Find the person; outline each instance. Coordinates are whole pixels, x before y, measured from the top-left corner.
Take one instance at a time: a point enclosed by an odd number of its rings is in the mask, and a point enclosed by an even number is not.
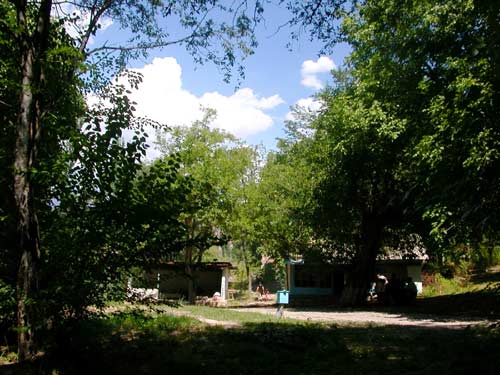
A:
[[[370,289],[368,291],[368,301],[372,301],[376,300],[376,295],[375,291],[376,287],[376,281],[373,281],[370,285]]]
[[[221,299],[221,294],[219,292],[215,292],[213,295],[212,299],[213,301],[217,301]]]
[[[415,283],[413,282],[412,277],[408,277],[405,282],[404,285],[403,290],[404,298],[404,302],[410,304],[408,303],[412,303],[416,300],[417,292],[417,287]]]
[[[264,294],[263,299],[265,300],[269,300],[271,299],[269,290],[265,288],[264,289]]]
[[[260,297],[264,295],[264,287],[262,283],[260,281],[256,289],[257,294],[259,294],[259,298]]]
[[[384,303],[386,299],[386,287],[388,283],[387,277],[381,274],[377,274],[377,277],[375,283],[375,294],[379,303]]]
[[[403,284],[402,283],[398,276],[394,273],[392,273],[391,277],[386,287],[387,299],[392,303],[396,304],[400,304],[402,301]]]

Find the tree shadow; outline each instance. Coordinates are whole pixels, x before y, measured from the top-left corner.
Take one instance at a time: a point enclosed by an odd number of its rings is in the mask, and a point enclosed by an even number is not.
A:
[[[458,320],[468,318],[477,318],[491,320],[500,319],[500,288],[492,288],[479,291],[441,296],[431,297],[419,300],[408,312],[431,314],[438,316],[447,316]]]
[[[394,305],[372,304],[360,307],[349,308],[336,306],[300,308],[295,308],[296,311],[323,312],[375,312],[397,314],[412,320],[430,319],[439,322],[444,322],[453,320],[466,322],[476,320],[489,320],[494,321],[500,319],[500,284],[493,284],[492,286],[482,290],[464,293],[431,297],[420,298],[408,305]]]
[[[165,328],[158,331],[134,332],[138,327],[121,332],[98,321],[83,325],[83,331],[75,330],[70,338],[33,367],[33,372],[27,372],[25,367],[16,369],[12,367],[1,374],[53,374],[66,375],[89,374],[196,374],[200,373],[217,374],[273,374],[394,374],[465,374],[470,373],[495,374],[500,365],[500,329],[487,330],[480,328],[458,330],[387,326],[349,327],[321,324],[251,323],[239,328],[227,329],[216,327],[192,327],[182,330]]]
[[[475,284],[490,283],[500,283],[500,271],[497,270],[498,268],[489,271],[476,273],[471,276],[470,281]]]

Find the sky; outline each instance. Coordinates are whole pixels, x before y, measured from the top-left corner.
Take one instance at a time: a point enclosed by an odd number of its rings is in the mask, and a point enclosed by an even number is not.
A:
[[[305,37],[292,44],[291,51],[286,44],[291,41],[288,28],[277,31],[279,26],[287,16],[283,9],[276,7],[267,9],[265,23],[260,25],[257,34],[259,44],[254,53],[244,61],[245,77],[238,85],[236,77],[228,84],[223,81],[223,74],[212,64],[196,65],[190,55],[179,45],[153,51],[148,58],[131,62],[130,68],[142,73],[143,81],[139,88],[130,95],[136,103],[137,115],[147,117],[170,126],[187,125],[202,117],[202,107],[215,109],[218,116],[211,126],[224,129],[251,145],[263,144],[268,150],[276,149],[276,138],[284,136],[284,121],[291,119],[290,107],[298,104],[308,108],[315,108],[314,96],[331,81],[330,72],[342,65],[345,57],[349,52],[348,46],[339,44],[329,56],[317,55],[322,45],[310,41]],[[101,43],[105,40],[113,40],[121,36],[117,25],[105,20],[102,28],[93,43]],[[150,159],[159,155],[153,147],[147,152]],[[150,143],[153,144],[154,132],[150,130]]]

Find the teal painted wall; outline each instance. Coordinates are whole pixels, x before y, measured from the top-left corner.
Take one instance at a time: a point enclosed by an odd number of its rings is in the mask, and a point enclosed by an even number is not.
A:
[[[287,265],[290,273],[289,281],[290,283],[289,287],[291,295],[305,295],[318,296],[333,295],[333,288],[329,288],[307,287],[295,287],[295,265]]]

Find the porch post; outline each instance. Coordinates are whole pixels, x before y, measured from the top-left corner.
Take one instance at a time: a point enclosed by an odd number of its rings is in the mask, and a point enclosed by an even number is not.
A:
[[[221,285],[221,289],[220,294],[221,294],[221,298],[225,300],[227,299],[228,280],[227,273],[227,269],[222,269]]]

